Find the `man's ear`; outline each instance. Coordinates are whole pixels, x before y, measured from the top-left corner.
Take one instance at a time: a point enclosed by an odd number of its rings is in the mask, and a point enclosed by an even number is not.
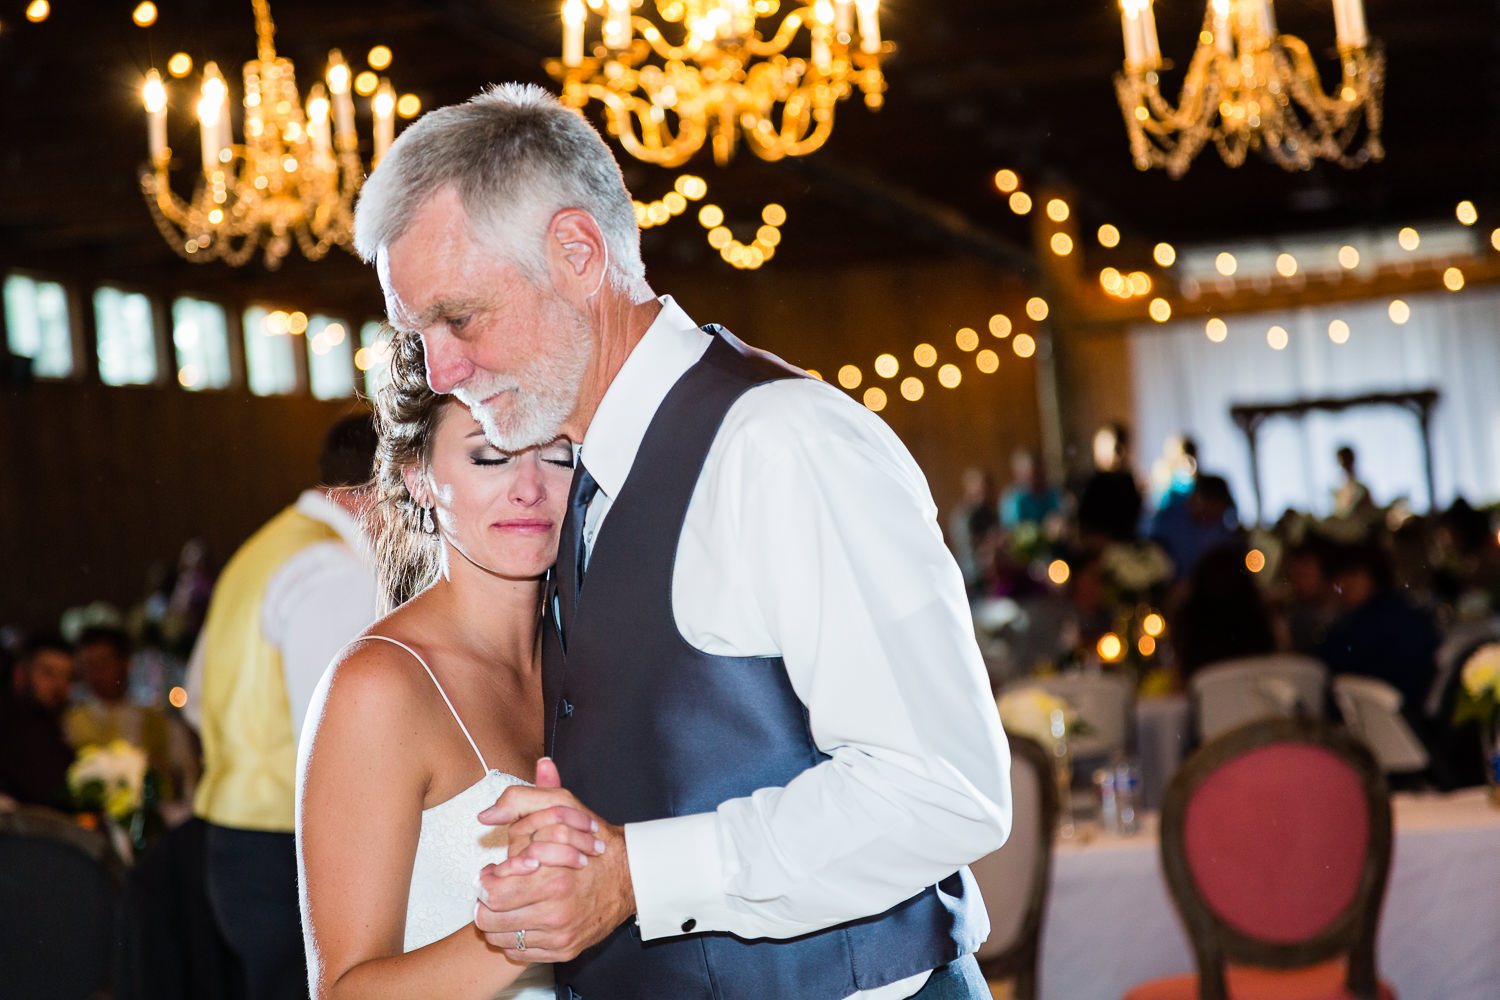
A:
[[[550,222],[547,239],[547,253],[549,269],[557,286],[574,289],[582,298],[591,295],[602,285],[605,270],[608,265],[607,249],[602,232],[593,217],[582,209],[569,209],[558,210]]]

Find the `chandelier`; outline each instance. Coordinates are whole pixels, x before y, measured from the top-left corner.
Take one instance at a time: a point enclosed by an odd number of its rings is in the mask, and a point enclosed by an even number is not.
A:
[[[562,84],[562,101],[578,109],[595,99],[604,104],[607,128],[633,157],[662,166],[679,166],[691,158],[711,136],[714,159],[721,167],[730,161],[740,136],[755,155],[770,161],[807,154],[821,147],[833,130],[835,105],[858,87],[868,108],[880,108],[885,88],[880,61],[894,48],[880,38],[877,0],[818,0],[790,11],[775,23],[781,0],[563,0],[563,58],[546,62],[547,71]],[[599,42],[585,55],[584,30],[591,19],[599,23]],[[807,27],[807,56],[786,54]],[[653,3],[662,26],[632,9]]]
[[[304,109],[296,85],[292,61],[277,55],[273,44],[274,28],[267,0],[252,0],[256,25],[258,58],[244,64],[244,144],[232,141],[227,86],[215,62],[206,63],[196,110],[201,132],[201,168],[191,200],[181,199],[170,187],[171,148],[167,144],[167,94],[159,73],[153,68],[147,75],[142,94],[149,121],[150,168],[142,173],[141,186],[161,234],[182,257],[200,262],[218,259],[239,267],[263,244],[265,266],[275,270],[295,242],[309,260],[321,259],[333,245],[347,246],[352,238],[353,204],[364,174],[355,129],[350,70],[337,50],[330,51],[326,82],[313,85]],[[393,138],[395,97],[389,81],[381,80],[371,102],[374,121],[374,162],[378,162]]]
[[[1138,169],[1163,168],[1174,178],[1181,176],[1201,149],[1211,140],[1228,166],[1241,166],[1249,150],[1258,148],[1284,169],[1302,171],[1320,159],[1353,168],[1383,157],[1380,135],[1384,58],[1378,43],[1367,36],[1361,0],[1332,0],[1341,73],[1340,85],[1332,96],[1324,92],[1317,67],[1306,43],[1295,36],[1278,34],[1271,0],[1210,0],[1197,47],[1187,68],[1178,106],[1173,107],[1160,91],[1162,65],[1151,0],[1121,0],[1125,54],[1124,71],[1115,75],[1116,90],[1129,135],[1132,156]]]

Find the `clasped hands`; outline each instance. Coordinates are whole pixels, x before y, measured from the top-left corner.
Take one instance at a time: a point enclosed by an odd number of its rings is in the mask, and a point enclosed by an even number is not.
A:
[[[475,922],[487,941],[517,963],[567,961],[609,934],[636,911],[622,828],[604,821],[563,788],[557,766],[548,757],[538,761],[536,786],[511,786],[477,818],[487,825],[508,827],[508,856],[505,862],[487,866],[480,874]],[[524,951],[516,948],[524,931]]]

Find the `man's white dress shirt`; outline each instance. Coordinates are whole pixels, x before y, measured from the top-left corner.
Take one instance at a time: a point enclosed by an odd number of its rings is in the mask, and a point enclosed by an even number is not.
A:
[[[311,544],[294,554],[269,578],[261,606],[261,626],[265,639],[280,650],[294,738],[300,741],[300,731],[315,689],[337,652],[379,617],[379,596],[371,544],[357,519],[320,489],[301,492],[294,506],[299,513],[330,526],[340,538]],[[201,693],[204,646],[201,637],[190,658],[187,685],[189,700],[183,712],[195,726],[201,725]]]
[[[925,477],[898,438],[877,416],[833,387],[811,379],[790,379],[754,387],[733,404],[709,452],[685,518],[674,570],[672,602],[679,629],[690,645],[717,656],[782,656],[794,689],[808,708],[813,741],[831,758],[781,786],[725,802],[714,812],[626,825],[625,835],[642,939],[675,936],[690,917],[699,931],[725,931],[747,939],[792,937],[882,912],[1000,846],[1010,830],[1009,755],[975,639],[962,577],[941,535]],[[671,386],[705,351],[711,338],[665,295],[662,310],[612,382],[588,429],[580,455],[600,487],[584,522],[586,558],[630,469],[650,421]],[[861,1000],[892,1000],[917,993],[930,974],[855,994]]]

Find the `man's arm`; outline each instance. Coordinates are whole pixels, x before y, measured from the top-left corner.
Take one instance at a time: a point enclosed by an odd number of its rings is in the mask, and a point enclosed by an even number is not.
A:
[[[781,653],[794,687],[808,708],[814,741],[831,758],[788,783],[722,804],[716,812],[628,825],[623,835],[643,939],[716,929],[748,938],[793,936],[883,911],[1000,846],[1009,830],[1008,754],[973,635],[961,578],[942,540],[924,479],[898,440],[878,419],[833,390],[792,382],[755,389],[731,412],[689,513],[677,566],[714,566],[713,587],[680,572],[673,605],[686,636],[708,652],[754,655]],[[494,910],[541,905],[532,888],[488,883]],[[551,800],[533,792],[526,803],[503,803],[491,821],[536,809]],[[694,625],[736,620],[734,636],[696,635]],[[755,609],[746,621],[730,605]]]

